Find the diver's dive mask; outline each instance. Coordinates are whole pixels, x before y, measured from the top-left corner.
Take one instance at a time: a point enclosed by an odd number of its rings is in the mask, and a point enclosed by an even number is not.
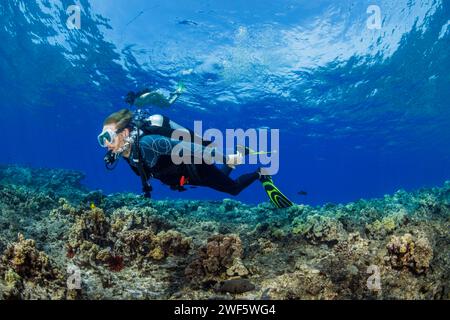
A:
[[[101,147],[106,147],[106,142],[110,143],[109,144],[113,143],[113,142],[117,136],[117,132],[113,130],[109,129],[106,129],[100,133],[98,137],[98,141]]]

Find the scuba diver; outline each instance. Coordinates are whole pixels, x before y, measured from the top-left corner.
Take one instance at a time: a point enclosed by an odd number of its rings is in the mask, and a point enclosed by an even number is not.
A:
[[[124,158],[134,172],[140,177],[144,196],[150,199],[152,188],[148,182],[149,178],[154,178],[169,186],[172,190],[185,191],[187,185],[194,186],[204,186],[233,195],[237,195],[256,180],[260,180],[271,201],[280,209],[294,205],[275,186],[270,176],[262,174],[260,167],[254,172],[244,174],[234,180],[228,176],[237,165],[243,164],[243,158],[252,151],[248,148],[243,148],[243,152],[225,155],[219,152],[211,141],[204,140],[192,131],[181,126],[165,116],[158,114],[150,115],[147,111],[139,110],[133,112],[128,109],[123,109],[108,116],[103,123],[103,129],[98,138],[99,144],[109,150],[104,159],[108,169],[113,169],[119,157]],[[146,90],[136,93],[132,92],[128,93],[126,100],[129,104],[169,106],[178,98],[182,91],[182,86],[178,86],[178,89],[167,98],[164,95]],[[185,151],[191,158],[188,163],[175,164],[171,157],[174,152],[182,158]],[[186,141],[172,139],[172,134],[176,130],[190,136],[190,140]],[[223,164],[221,169],[213,163],[213,159],[220,159]]]

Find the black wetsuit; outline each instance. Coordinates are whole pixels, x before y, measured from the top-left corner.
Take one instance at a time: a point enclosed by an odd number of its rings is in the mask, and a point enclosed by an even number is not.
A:
[[[147,178],[153,177],[170,186],[176,190],[183,190],[185,184],[199,186],[204,186],[212,188],[216,190],[234,195],[238,194],[252,183],[259,178],[259,173],[257,172],[242,175],[235,180],[231,179],[229,175],[232,169],[225,165],[226,161],[226,156],[219,153],[212,147],[171,139],[161,135],[152,134],[141,137],[139,141],[145,174]],[[171,155],[174,150],[181,155],[185,152],[190,152],[192,164],[175,164],[172,160]],[[136,144],[134,144],[131,151],[130,158],[126,159],[134,171],[138,174],[137,165],[133,159],[137,159],[137,151]],[[219,168],[209,160],[213,156],[222,160],[224,164],[222,169]],[[206,158],[201,158],[205,154],[210,156],[206,163],[202,161]],[[202,160],[199,164],[195,164],[195,160],[199,161]]]

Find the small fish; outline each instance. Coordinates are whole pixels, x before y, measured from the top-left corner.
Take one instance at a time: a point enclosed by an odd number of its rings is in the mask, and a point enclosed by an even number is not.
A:
[[[92,202],[91,201],[90,207],[92,210],[96,208],[96,205]]]
[[[297,192],[298,195],[307,196],[308,193],[305,191],[302,190]]]
[[[226,280],[220,283],[220,285],[218,289],[219,292],[240,293],[245,293],[243,292],[251,291],[255,289],[255,285],[250,282],[249,280],[245,279],[233,279],[231,280]]]

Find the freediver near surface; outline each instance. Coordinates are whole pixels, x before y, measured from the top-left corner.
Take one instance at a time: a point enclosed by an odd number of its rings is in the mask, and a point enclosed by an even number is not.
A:
[[[150,115],[147,111],[140,109],[134,112],[128,109],[123,109],[110,115],[104,120],[102,132],[98,136],[99,145],[109,150],[104,159],[108,169],[113,169],[117,161],[120,157],[124,158],[134,172],[140,177],[144,196],[150,199],[152,188],[148,182],[149,178],[154,178],[169,186],[172,190],[185,191],[187,186],[193,187],[200,186],[209,187],[215,190],[236,196],[243,190],[257,180],[261,181],[263,186],[271,201],[277,208],[285,208],[294,205],[273,183],[271,176],[263,174],[260,168],[253,172],[241,175],[236,180],[229,177],[232,170],[238,165],[243,164],[244,157],[254,152],[249,148],[243,147],[234,154],[223,155],[216,149],[211,141],[204,140],[189,129],[185,128],[174,122],[167,117],[159,114]],[[167,97],[159,92],[146,89],[139,92],[129,92],[125,99],[127,103],[141,108],[150,105],[162,107],[169,107],[177,100],[185,87],[180,83],[176,90]],[[174,152],[182,158],[184,152],[190,155],[191,161],[186,163],[175,164],[171,157]],[[173,139],[172,135],[174,131],[185,133],[190,138],[186,141]],[[222,167],[218,168],[212,159],[221,159]]]

